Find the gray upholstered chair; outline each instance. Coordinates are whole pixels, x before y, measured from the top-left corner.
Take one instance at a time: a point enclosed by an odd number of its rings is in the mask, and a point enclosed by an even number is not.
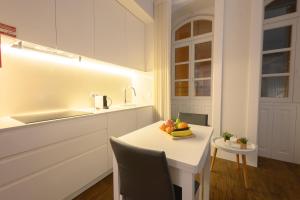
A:
[[[156,151],[139,148],[126,144],[115,138],[111,137],[110,141],[118,166],[120,182],[120,193],[125,200],[174,200],[181,199],[181,193],[181,188],[177,186],[175,189],[180,189],[180,191],[175,192],[178,194],[178,198],[175,198],[175,195],[174,188],[171,181],[167,162],[165,153],[163,152]]]
[[[200,114],[188,113],[184,113],[180,112],[179,111],[178,116],[180,120],[188,123],[191,124],[199,125],[204,126],[208,126],[208,115],[206,114]]]

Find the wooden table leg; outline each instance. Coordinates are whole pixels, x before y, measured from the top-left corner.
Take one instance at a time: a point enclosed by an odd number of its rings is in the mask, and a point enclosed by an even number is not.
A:
[[[214,165],[217,153],[217,148],[214,148],[213,158],[211,163],[211,167],[210,169],[212,172]]]
[[[243,170],[244,180],[246,190],[248,188],[248,184],[247,177],[248,176],[247,173],[247,168],[246,155],[242,155]]]
[[[236,154],[236,155],[237,168],[239,169],[240,165],[238,164],[240,163],[239,160],[239,154]]]

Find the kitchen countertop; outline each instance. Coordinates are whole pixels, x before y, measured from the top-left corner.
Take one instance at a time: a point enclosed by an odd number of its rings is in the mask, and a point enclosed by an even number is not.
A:
[[[33,126],[39,124],[43,124],[50,123],[58,121],[66,120],[70,119],[79,118],[109,113],[114,112],[127,110],[140,108],[145,107],[154,106],[152,105],[114,105],[116,106],[112,106],[108,109],[101,109],[97,110],[93,108],[73,109],[70,110],[89,112],[92,114],[90,114],[84,115],[58,119],[38,122],[27,124],[20,122],[14,119],[9,116],[6,116],[0,117],[0,133],[6,131],[16,128],[31,126]],[[34,113],[27,113],[30,114],[36,114]],[[64,110],[59,110],[62,111],[66,111]]]

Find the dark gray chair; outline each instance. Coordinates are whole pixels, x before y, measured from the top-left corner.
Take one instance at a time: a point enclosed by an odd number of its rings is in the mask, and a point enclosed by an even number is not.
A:
[[[118,164],[119,176],[120,182],[120,193],[125,200],[174,200],[181,199],[181,188],[177,186],[175,189],[177,190],[178,198],[175,198],[175,194],[168,169],[168,165],[166,160],[166,156],[164,152],[149,150],[144,149],[135,147],[122,142],[115,138],[111,137],[110,140],[111,145]]]
[[[178,116],[180,120],[188,123],[191,124],[199,125],[204,126],[208,126],[208,115],[206,114],[200,114],[188,113],[184,113],[180,112],[179,111]]]

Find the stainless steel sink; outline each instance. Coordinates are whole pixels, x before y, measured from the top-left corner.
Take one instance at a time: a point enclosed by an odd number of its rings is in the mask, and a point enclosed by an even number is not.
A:
[[[12,116],[12,118],[23,123],[27,124],[39,122],[52,120],[66,118],[78,116],[80,116],[92,114],[92,113],[88,112],[69,110],[68,110],[66,111],[57,112],[45,113],[38,114],[26,115]]]

